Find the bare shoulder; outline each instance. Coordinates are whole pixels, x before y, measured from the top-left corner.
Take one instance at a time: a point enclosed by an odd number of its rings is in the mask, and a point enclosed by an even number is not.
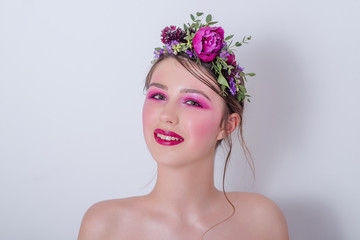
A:
[[[99,202],[93,205],[88,209],[83,218],[80,229],[79,233],[78,240],[91,240],[106,239],[111,237],[114,233],[114,229],[119,229],[118,226],[124,226],[125,219],[131,220],[133,213],[134,212],[130,210],[136,205],[139,199],[135,197],[131,198],[108,200]]]
[[[243,221],[246,215],[246,224],[249,229],[254,229],[257,233],[259,235],[259,239],[268,239],[287,240],[289,239],[287,223],[284,215],[278,206],[270,199],[260,194],[252,193],[236,192],[228,193],[229,198],[234,204],[236,208],[236,212],[235,216],[238,220]]]

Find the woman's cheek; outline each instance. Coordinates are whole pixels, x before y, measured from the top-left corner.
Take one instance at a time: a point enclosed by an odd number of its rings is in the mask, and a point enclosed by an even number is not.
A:
[[[143,117],[143,126],[144,136],[146,133],[146,128],[147,130],[150,126],[151,128],[151,124],[153,121],[153,119],[152,119],[154,115],[153,110],[154,112],[154,107],[146,100],[143,106],[142,119]]]
[[[217,117],[218,115],[219,114],[212,112],[214,111],[208,111],[205,115],[204,113],[192,114],[191,119],[188,123],[189,123],[190,132],[191,132],[194,138],[199,139],[207,139],[216,137],[217,134],[220,130],[220,123],[221,119]]]

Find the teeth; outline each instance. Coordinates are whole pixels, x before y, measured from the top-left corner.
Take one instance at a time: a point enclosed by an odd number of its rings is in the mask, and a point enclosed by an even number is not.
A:
[[[161,139],[169,141],[181,141],[183,140],[175,137],[167,136],[166,136],[162,134],[157,134],[157,138],[158,137]]]

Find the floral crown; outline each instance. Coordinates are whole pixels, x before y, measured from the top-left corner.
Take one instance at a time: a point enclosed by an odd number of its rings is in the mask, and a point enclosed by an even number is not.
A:
[[[220,27],[210,27],[218,22],[212,22],[212,17],[210,14],[206,16],[206,23],[202,24],[202,19],[203,13],[197,12],[195,17],[192,13],[190,16],[193,22],[190,24],[185,24],[183,29],[174,26],[166,27],[162,30],[161,40],[165,45],[161,48],[155,48],[155,56],[152,63],[155,63],[159,57],[166,53],[169,54],[176,55],[180,53],[186,54],[189,58],[194,60],[198,63],[203,62],[212,62],[211,70],[216,76],[222,92],[222,96],[227,96],[229,93],[237,98],[238,102],[242,102],[246,99],[250,102],[246,89],[242,83],[242,78],[247,82],[246,76],[255,76],[255,73],[244,73],[243,68],[239,66],[235,60],[234,48],[248,43],[246,42],[251,39],[251,36],[243,38],[242,42],[236,42],[233,46],[232,41],[233,34],[224,38],[224,30]]]

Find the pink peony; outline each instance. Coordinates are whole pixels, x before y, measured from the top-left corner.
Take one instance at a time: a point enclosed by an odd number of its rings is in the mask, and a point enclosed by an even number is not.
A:
[[[224,34],[224,30],[220,27],[203,27],[198,30],[195,35],[193,39],[193,43],[194,49],[196,53],[201,60],[205,62],[209,62],[213,60],[219,53],[223,46]]]

